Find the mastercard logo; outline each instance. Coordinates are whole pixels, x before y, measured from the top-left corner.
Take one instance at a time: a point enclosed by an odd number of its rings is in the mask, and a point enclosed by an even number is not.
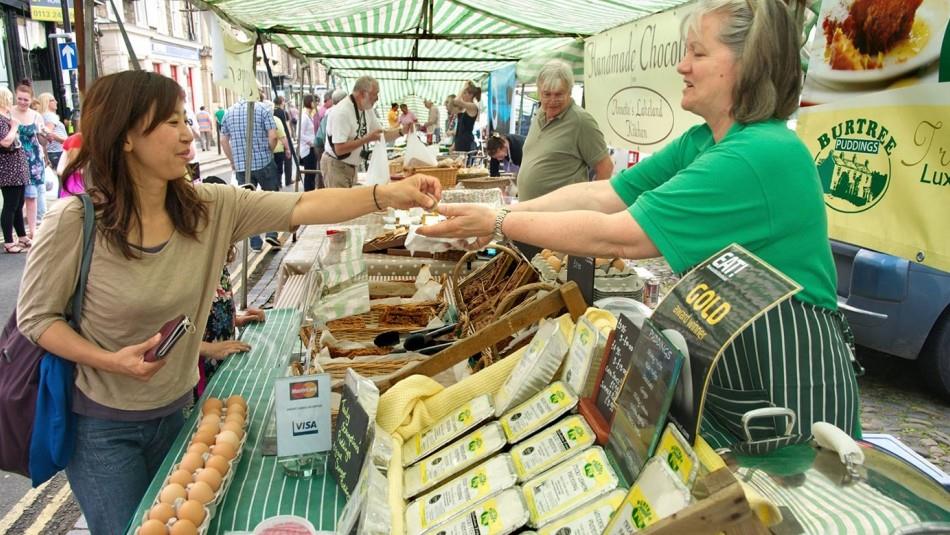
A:
[[[312,398],[318,396],[318,387],[316,382],[310,381],[303,382],[291,383],[290,388],[290,399],[293,400]]]

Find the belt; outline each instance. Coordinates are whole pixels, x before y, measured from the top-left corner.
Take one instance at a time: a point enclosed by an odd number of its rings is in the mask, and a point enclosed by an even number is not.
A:
[[[340,159],[333,155],[328,152],[325,152],[325,154],[334,160],[338,161],[340,163],[352,168],[356,168],[357,167],[355,164],[351,164],[345,161]]]

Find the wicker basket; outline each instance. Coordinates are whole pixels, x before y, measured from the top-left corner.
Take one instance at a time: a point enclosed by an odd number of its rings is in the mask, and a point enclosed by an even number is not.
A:
[[[447,188],[454,187],[457,183],[458,173],[459,169],[455,167],[425,167],[423,168],[406,168],[406,174],[423,174],[435,177],[439,180],[443,188]]]
[[[402,176],[404,173],[403,161],[400,157],[398,160],[390,160],[388,166],[389,164],[389,172],[390,176]]]

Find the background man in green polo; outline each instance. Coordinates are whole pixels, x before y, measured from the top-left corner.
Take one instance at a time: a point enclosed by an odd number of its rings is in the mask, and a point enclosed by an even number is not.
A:
[[[518,196],[521,201],[533,199],[570,184],[588,181],[589,169],[594,169],[596,180],[611,178],[613,165],[602,133],[593,117],[586,111],[574,103],[571,94],[574,83],[573,73],[569,65],[559,60],[554,60],[544,65],[539,73],[537,83],[541,105],[533,120],[524,145],[523,161],[518,176]]]

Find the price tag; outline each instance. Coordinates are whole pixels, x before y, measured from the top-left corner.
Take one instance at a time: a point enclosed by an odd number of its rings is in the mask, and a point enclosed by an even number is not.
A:
[[[371,442],[370,423],[369,417],[358,401],[357,397],[348,386],[344,386],[339,412],[337,417],[332,449],[332,472],[342,490],[347,496],[351,496],[358,482],[363,463]]]
[[[594,292],[595,259],[590,257],[586,257],[568,256],[567,280],[576,282],[587,304],[592,305],[594,300],[593,296]]]
[[[639,328],[625,315],[621,313],[608,354],[604,362],[602,376],[595,396],[597,408],[607,423],[612,420],[615,411],[617,399],[631,366],[636,341],[639,336]]]

